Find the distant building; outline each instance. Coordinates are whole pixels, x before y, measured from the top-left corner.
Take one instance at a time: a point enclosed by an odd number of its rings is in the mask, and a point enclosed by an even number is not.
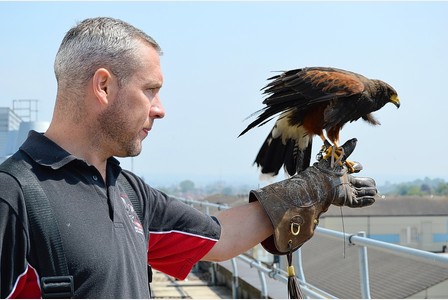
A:
[[[372,206],[360,208],[351,208],[343,207],[341,212],[341,207],[331,206],[328,211],[321,216],[319,225],[329,229],[351,233],[362,231],[366,232],[367,237],[385,242],[397,244],[403,246],[434,252],[448,252],[448,197],[438,196],[413,197],[409,196],[403,197],[392,197],[379,198]]]
[[[25,103],[25,108],[23,105],[19,106],[14,105],[13,108],[5,107],[0,107],[0,163],[17,151],[21,145],[26,139],[30,130],[34,130],[38,132],[45,132],[48,128],[50,122],[35,121],[36,117],[32,114],[37,114],[37,110],[33,107],[37,105],[37,100],[15,100],[14,104],[21,104]]]

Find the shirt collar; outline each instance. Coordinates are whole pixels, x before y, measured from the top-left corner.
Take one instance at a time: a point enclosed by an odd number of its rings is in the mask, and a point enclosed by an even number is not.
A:
[[[31,130],[28,135],[28,137],[22,145],[20,149],[25,152],[37,163],[41,165],[50,167],[54,169],[58,169],[62,167],[75,160],[81,160],[65,150],[48,138],[42,133],[39,133],[33,130]],[[108,165],[113,165],[119,168],[119,161],[113,157],[108,158]]]

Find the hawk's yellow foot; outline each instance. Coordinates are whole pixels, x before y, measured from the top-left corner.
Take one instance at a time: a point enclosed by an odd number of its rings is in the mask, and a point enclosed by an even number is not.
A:
[[[360,171],[355,168],[356,163],[351,161],[346,160],[345,163],[345,164],[347,167],[349,173],[356,173]]]
[[[341,166],[346,165],[349,173],[354,173],[358,171],[353,167],[357,164],[356,163],[348,160],[346,160],[343,164],[342,159],[344,155],[344,149],[336,144],[328,146],[327,145],[323,145],[322,149],[325,153],[324,159],[327,159],[331,157],[331,165],[333,168],[334,164],[334,163],[338,163]]]

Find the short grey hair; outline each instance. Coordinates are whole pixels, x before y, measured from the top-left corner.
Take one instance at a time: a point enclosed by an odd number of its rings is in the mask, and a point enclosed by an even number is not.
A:
[[[135,51],[138,49],[138,43],[146,43],[158,51],[161,56],[162,53],[161,48],[154,39],[139,29],[121,20],[105,17],[97,17],[84,20],[68,31],[62,42],[55,58],[54,69],[57,81],[59,86],[65,88],[79,88],[87,83],[94,74],[97,69],[103,67],[109,70],[118,78],[119,84],[123,84],[135,71],[139,65],[139,61]]]

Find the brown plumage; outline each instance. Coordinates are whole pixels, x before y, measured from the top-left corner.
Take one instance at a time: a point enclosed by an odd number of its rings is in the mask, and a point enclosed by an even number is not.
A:
[[[279,114],[279,116],[273,128],[263,144],[254,162],[260,167],[263,174],[277,175],[282,165],[291,176],[309,166],[311,157],[312,137],[317,134],[325,142],[324,130],[329,141],[337,148],[339,143],[339,132],[346,123],[355,121],[361,118],[373,125],[380,124],[371,113],[383,107],[386,103],[390,102],[399,107],[400,103],[396,91],[388,84],[382,81],[369,79],[359,74],[344,70],[327,67],[310,67],[286,71],[279,75],[269,78],[270,82],[262,89],[267,98],[262,102],[267,106],[253,114],[258,114],[257,119],[251,123],[247,127],[240,135],[257,126],[263,125]]]

